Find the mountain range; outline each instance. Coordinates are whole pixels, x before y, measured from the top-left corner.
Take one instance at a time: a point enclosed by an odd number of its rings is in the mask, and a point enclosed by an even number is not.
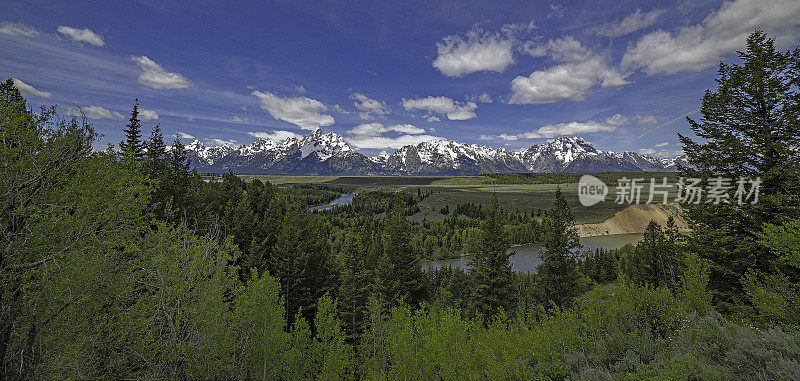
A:
[[[633,152],[615,152],[598,150],[582,137],[559,137],[544,145],[534,145],[527,149],[519,151],[443,140],[433,140],[400,148],[393,153],[369,157],[353,150],[339,134],[316,130],[301,138],[291,137],[282,142],[258,138],[252,144],[236,147],[229,145],[208,146],[196,139],[186,147],[192,165],[201,173],[220,173],[230,171],[237,174],[345,175],[476,175],[482,173],[515,173],[526,172],[549,173],[567,172],[590,173],[613,171],[644,172],[677,170],[677,164],[687,165],[685,156],[671,159],[659,159]]]

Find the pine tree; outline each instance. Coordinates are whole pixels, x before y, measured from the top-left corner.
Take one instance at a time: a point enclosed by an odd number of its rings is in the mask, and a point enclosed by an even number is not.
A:
[[[658,223],[651,220],[645,230],[642,240],[637,244],[630,261],[629,272],[632,280],[642,285],[646,284],[655,287],[666,286],[674,289],[678,284],[679,277],[682,272],[681,265],[682,259],[678,257],[677,251],[674,242],[673,231],[666,235]]]
[[[425,291],[425,278],[421,268],[419,259],[409,243],[408,223],[403,215],[399,200],[385,219],[383,253],[379,265],[379,289],[387,300],[394,303],[402,299],[410,305],[414,306],[423,300]]]
[[[346,235],[341,254],[341,259],[343,267],[341,276],[339,292],[340,298],[340,310],[348,342],[352,344],[357,343],[359,337],[363,331],[367,300],[370,294],[370,279],[369,272],[364,264],[366,251],[359,247],[356,237],[351,233]]]
[[[504,218],[500,211],[496,195],[495,195],[486,217],[482,222],[476,254],[471,259],[470,273],[474,280],[474,303],[478,313],[483,315],[484,321],[489,322],[492,316],[502,310],[509,311],[513,304],[514,289],[513,284],[513,277],[509,259],[511,254],[507,252],[510,246],[508,237],[504,229]]]
[[[581,277],[576,261],[573,255],[573,251],[580,247],[579,237],[577,231],[574,227],[574,216],[564,196],[559,187],[556,191],[554,204],[552,209],[546,212],[542,220],[544,250],[540,255],[542,261],[537,270],[537,289],[543,302],[551,302],[559,306],[567,306],[571,304],[572,299],[582,293]]]
[[[171,156],[170,165],[171,171],[174,173],[188,173],[190,168],[190,162],[188,159],[185,146],[179,138],[174,140],[173,144],[170,151]]]
[[[139,119],[139,113],[138,108],[139,106],[138,99],[136,99],[131,114],[129,121],[124,130],[125,134],[125,140],[120,143],[120,149],[125,157],[138,163],[141,162],[144,157],[144,143],[142,142],[141,129],[141,123]]]
[[[752,179],[760,177],[762,182],[757,203],[739,205],[737,201],[726,204],[684,204],[693,233],[687,242],[688,248],[710,262],[710,277],[709,286],[717,306],[722,312],[735,313],[747,301],[742,288],[741,280],[750,267],[759,272],[770,272],[775,265],[774,256],[754,237],[764,223],[780,224],[800,214],[800,159],[796,148],[800,145],[800,92],[796,86],[800,81],[800,72],[796,63],[800,61],[800,47],[784,54],[775,49],[774,40],[769,38],[760,29],[748,36],[746,51],[739,52],[740,64],[719,64],[716,91],[707,91],[702,101],[700,122],[687,118],[694,133],[703,140],[697,142],[686,136],[679,135],[693,169],[685,168],[683,176],[703,178],[720,176],[734,180],[732,194],[737,187],[735,182],[741,177]],[[742,312],[750,310],[746,306]]]
[[[163,134],[159,124],[157,124],[151,132],[150,138],[145,143],[146,150],[145,157],[145,161],[148,169],[153,177],[160,177],[167,168],[167,159],[166,146],[163,139]]]

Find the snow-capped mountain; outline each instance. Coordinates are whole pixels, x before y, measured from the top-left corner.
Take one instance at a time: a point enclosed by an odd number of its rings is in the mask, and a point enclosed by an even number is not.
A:
[[[560,137],[545,145],[534,145],[524,151],[511,151],[506,149],[442,140],[434,140],[402,147],[390,155],[385,153],[370,158],[353,150],[341,136],[332,132],[323,133],[320,128],[301,138],[290,137],[281,143],[266,139],[256,139],[252,144],[235,147],[224,145],[209,147],[196,140],[187,146],[191,161],[199,172],[231,172],[243,174],[394,175],[473,175],[483,173],[514,172],[595,172],[618,171],[676,171],[678,163],[686,164],[686,158],[660,159],[632,152],[617,153],[598,150],[582,137]]]

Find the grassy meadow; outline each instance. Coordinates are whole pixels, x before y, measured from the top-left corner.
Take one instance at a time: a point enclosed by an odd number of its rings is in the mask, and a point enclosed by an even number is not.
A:
[[[583,174],[566,173],[562,174],[501,174],[474,176],[429,176],[411,177],[389,176],[341,176],[241,175],[244,180],[249,181],[257,178],[281,186],[308,184],[333,186],[356,193],[371,190],[388,190],[414,192],[418,189],[433,192],[419,204],[420,212],[409,218],[415,221],[430,220],[442,220],[446,217],[438,212],[446,206],[451,210],[458,204],[468,203],[489,205],[495,193],[500,204],[505,210],[533,212],[550,209],[555,190],[560,187],[574,211],[577,224],[602,222],[629,205],[614,203],[614,188],[621,177],[646,179],[641,194],[640,202],[645,203],[649,194],[649,178],[654,177],[658,183],[662,177],[668,177],[668,184],[673,184],[670,194],[670,199],[674,199],[676,192],[674,185],[678,177],[673,173],[612,173],[592,174],[602,180],[611,188],[605,201],[589,207],[581,206],[578,199],[578,181]]]

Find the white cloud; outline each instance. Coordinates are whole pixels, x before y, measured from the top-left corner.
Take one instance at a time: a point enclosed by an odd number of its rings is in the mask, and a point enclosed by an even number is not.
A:
[[[244,119],[238,116],[234,116],[232,119],[232,121],[236,122],[240,122],[244,121]]]
[[[762,28],[771,36],[775,36],[777,47],[788,47],[798,40],[800,21],[800,0],[737,0],[724,2],[719,10],[711,13],[699,24],[683,27],[672,33],[661,29],[643,36],[638,42],[629,46],[622,60],[622,67],[629,69],[641,69],[649,75],[672,74],[684,71],[698,71],[717,65],[724,55],[744,48],[747,36],[756,28]]]
[[[34,37],[38,36],[39,32],[35,29],[23,23],[3,22],[5,23],[0,24],[0,34],[11,36],[15,36]]]
[[[552,12],[548,13],[547,18],[549,19],[553,17],[563,17],[565,10],[566,12],[566,7],[558,4],[550,4],[549,6]]]
[[[212,138],[214,139],[208,139],[209,143],[213,144],[211,145],[222,146],[234,147],[237,145],[237,141],[232,139],[230,140],[225,140],[217,138]]]
[[[341,114],[350,114],[350,111],[348,111],[343,108],[338,104],[334,104],[334,105],[330,107],[335,111]]]
[[[401,124],[389,126],[385,126],[380,123],[366,123],[359,125],[348,131],[348,134],[362,136],[375,136],[390,132],[394,132],[413,135],[425,133],[425,130],[410,124]]]
[[[597,28],[596,33],[601,36],[612,37],[620,37],[651,26],[656,22],[659,17],[665,13],[665,10],[661,9],[657,9],[643,14],[639,8],[635,12],[627,16],[619,22],[614,22]]]
[[[653,149],[649,148],[643,148],[639,149],[639,151],[640,154],[648,155],[652,155],[656,153],[657,152]]]
[[[389,126],[385,126],[380,123],[372,122],[359,125],[348,131],[348,143],[357,148],[368,149],[385,149],[392,148],[396,149],[406,145],[411,145],[440,138],[433,136],[424,134],[425,130],[409,124],[401,124]],[[395,137],[382,136],[383,134],[393,132],[400,135]]]
[[[99,106],[88,106],[78,109],[72,109],[67,112],[70,115],[78,117],[85,116],[90,119],[115,119],[120,120],[124,119],[124,116],[118,112],[113,112],[103,107]]]
[[[485,92],[481,94],[476,96],[471,96],[469,99],[474,102],[488,103],[492,103],[493,101],[492,97],[487,93]]]
[[[614,126],[618,126],[630,124],[635,122],[639,125],[653,125],[657,123],[657,120],[652,116],[643,116],[639,115],[631,116],[624,116],[618,113],[606,119],[606,124]]]
[[[660,148],[660,147],[664,147],[670,144],[669,142],[663,142],[656,144],[655,147]]]
[[[441,120],[440,118],[434,115],[429,115],[425,117],[425,120],[429,122],[437,122]]]
[[[446,115],[449,120],[466,120],[474,118],[477,116],[475,112],[477,105],[475,102],[457,102],[450,98],[442,96],[435,97],[430,96],[425,98],[409,99],[402,99],[403,106],[406,111],[418,110],[422,110],[437,114]],[[426,118],[432,116],[428,115]]]
[[[181,132],[177,132],[177,137],[183,139],[191,139],[192,141],[196,137],[187,133]]]
[[[97,47],[101,47],[105,45],[103,37],[88,28],[84,28],[80,29],[61,25],[57,27],[57,32],[67,37],[74,42],[88,44]]]
[[[305,97],[281,98],[269,92],[263,92],[255,90],[250,93],[260,99],[260,107],[268,112],[275,118],[298,126],[303,129],[312,130],[318,127],[328,126],[334,124],[335,120],[331,115],[321,114],[321,111],[327,111],[327,106],[319,101]]]
[[[541,127],[535,130],[513,135],[503,133],[498,135],[482,135],[481,139],[485,140],[498,139],[509,141],[524,139],[530,139],[551,138],[561,136],[576,136],[589,133],[604,132],[611,132],[616,130],[616,126],[603,124],[591,121],[585,122],[575,122],[551,124]]]
[[[50,92],[38,90],[32,86],[16,78],[13,78],[14,86],[24,95],[29,96],[33,96],[45,98],[51,98],[52,94]]]
[[[131,60],[135,62],[143,71],[138,78],[138,82],[154,89],[187,89],[192,83],[181,74],[173,72],[168,72],[162,67],[146,56],[131,56]]]
[[[356,108],[360,111],[359,116],[361,119],[368,120],[379,118],[385,118],[390,113],[390,109],[385,102],[382,102],[371,98],[363,94],[357,92],[352,94],[350,98],[356,101],[354,104]]]
[[[566,36],[556,40],[551,40],[545,45],[533,47],[529,44],[524,47],[531,56],[549,55],[553,60],[565,63],[531,73],[529,77],[519,76],[512,80],[511,85],[512,93],[508,103],[515,104],[537,104],[550,103],[565,99],[576,101],[583,100],[591,88],[599,84],[603,87],[614,87],[628,84],[624,75],[608,65],[605,58],[595,55],[570,36]]]
[[[159,115],[155,111],[147,109],[141,108],[141,106],[138,110],[139,114],[139,119],[142,121],[147,121],[157,119],[159,119]]]
[[[653,125],[657,124],[657,121],[655,117],[651,116],[641,116],[637,115],[636,118],[637,124],[642,125]]]
[[[401,136],[394,138],[382,136],[353,136],[348,138],[347,140],[349,144],[357,148],[364,149],[397,149],[407,145],[415,145],[424,142],[440,139],[442,138],[439,137],[428,135],[401,135]]]
[[[254,137],[262,139],[266,139],[271,140],[277,142],[282,142],[291,137],[299,139],[303,136],[290,131],[280,130],[275,130],[270,132],[248,132],[248,134]]]
[[[433,62],[433,66],[446,76],[457,77],[480,71],[486,71],[503,72],[508,66],[514,62],[512,50],[514,43],[513,39],[498,33],[484,33],[481,29],[476,28],[466,34],[466,38],[458,35],[445,36],[441,42],[437,43],[437,57]]]

